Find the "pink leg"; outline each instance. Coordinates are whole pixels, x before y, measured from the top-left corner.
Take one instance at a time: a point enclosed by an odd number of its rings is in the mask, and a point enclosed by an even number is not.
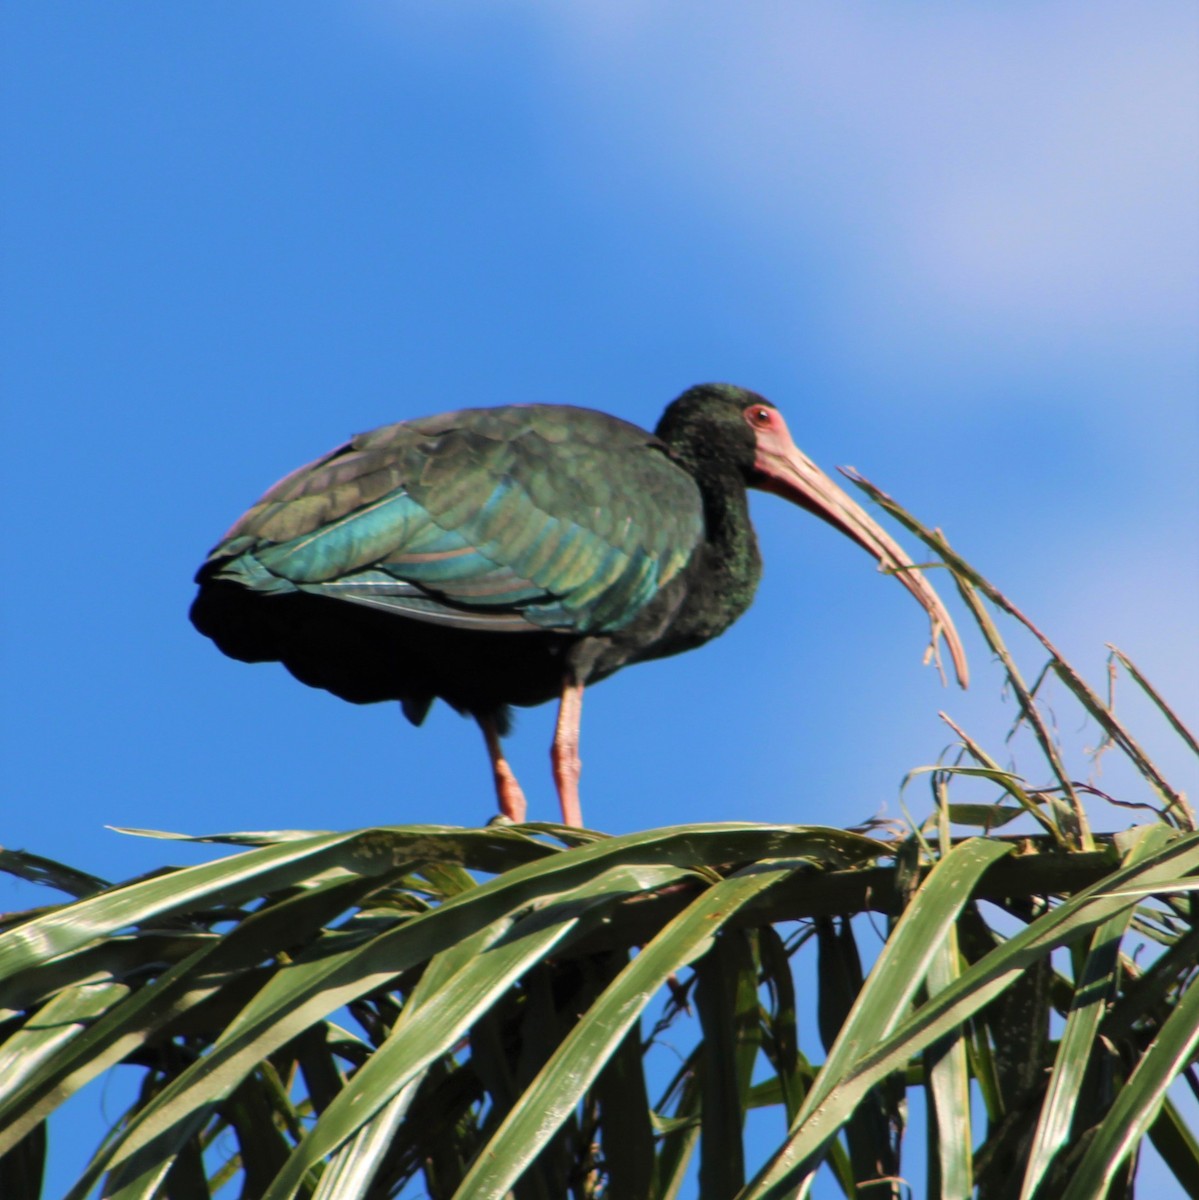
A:
[[[493,718],[480,715],[477,719],[485,739],[492,768],[499,807],[502,814],[518,825],[526,821],[527,803],[522,790],[509,764],[504,756],[501,741]]]
[[[579,794],[579,781],[581,770],[579,754],[579,737],[583,684],[568,678],[563,688],[551,755],[554,779],[557,787],[564,824],[579,827],[583,826]]]

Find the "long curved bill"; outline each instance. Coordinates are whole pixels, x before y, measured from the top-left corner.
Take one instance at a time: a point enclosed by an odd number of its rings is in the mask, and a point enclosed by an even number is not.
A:
[[[939,637],[945,637],[959,684],[964,688],[968,686],[968,668],[963,647],[951,617],[930,583],[898,544],[847,494],[797,448],[780,414],[775,411],[769,429],[758,430],[755,487],[778,495],[806,509],[835,527],[875,557],[883,569],[892,571],[928,613],[932,629],[931,654],[939,659]]]

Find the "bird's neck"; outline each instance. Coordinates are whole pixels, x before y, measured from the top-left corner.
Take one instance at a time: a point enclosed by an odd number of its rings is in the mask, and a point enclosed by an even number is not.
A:
[[[673,625],[673,633],[691,645],[698,645],[720,634],[745,612],[752,601],[761,576],[761,560],[755,535],[750,519],[747,492],[739,472],[728,468],[720,469],[705,463],[695,474],[703,499],[705,523],[705,540],[693,562],[693,581]]]
[[[719,481],[716,487],[708,487],[701,478],[700,485],[704,498],[706,537],[715,563],[719,564],[718,576],[725,581],[724,598],[730,610],[728,619],[730,623],[742,614],[751,603],[760,580],[762,565],[756,537],[750,518],[748,492],[738,473]]]

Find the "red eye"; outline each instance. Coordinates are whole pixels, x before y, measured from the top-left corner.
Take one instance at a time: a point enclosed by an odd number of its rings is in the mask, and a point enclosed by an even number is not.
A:
[[[744,410],[744,416],[751,425],[757,428],[766,428],[771,425],[773,415],[770,409],[761,405],[754,405]]]

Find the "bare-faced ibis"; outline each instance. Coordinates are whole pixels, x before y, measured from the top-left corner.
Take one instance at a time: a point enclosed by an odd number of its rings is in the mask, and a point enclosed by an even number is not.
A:
[[[551,756],[564,822],[580,825],[578,745],[582,690],[626,665],[691,650],[723,632],[750,604],[760,577],[760,557],[748,510],[747,487],[773,492],[827,520],[892,570],[930,614],[935,639],[945,634],[959,679],[966,685],[965,659],[952,622],[932,587],[893,540],[795,446],[779,411],[759,395],[729,384],[693,386],[668,406],[653,434],[612,416],[572,406],[530,405],[470,409],[393,424],[362,435],[281,480],[234,525],[201,567],[190,619],[227,654],[243,661],[281,661],[297,679],[358,704],[398,699],[407,718],[419,726],[436,697],[476,719],[486,740],[501,810],[515,822],[525,819],[526,800],[501,748],[512,706],[561,701]]]

